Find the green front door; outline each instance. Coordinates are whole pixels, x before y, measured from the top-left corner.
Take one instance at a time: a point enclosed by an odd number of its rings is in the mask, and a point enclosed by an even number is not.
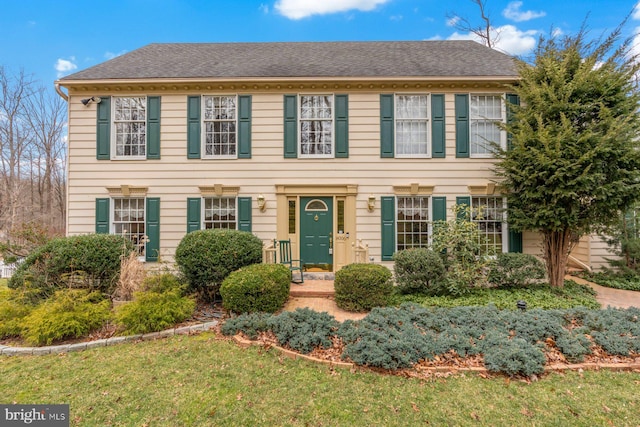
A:
[[[313,198],[301,197],[300,209],[301,209],[300,233],[301,237],[300,252],[300,257],[307,267],[317,267],[331,271],[333,268],[333,243],[332,228],[333,230],[332,198]]]

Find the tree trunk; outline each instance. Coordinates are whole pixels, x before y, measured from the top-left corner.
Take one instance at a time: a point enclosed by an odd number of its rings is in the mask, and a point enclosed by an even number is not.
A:
[[[550,285],[554,287],[564,287],[564,278],[571,245],[570,230],[566,229],[559,231],[548,231],[543,234],[543,250],[547,273]]]

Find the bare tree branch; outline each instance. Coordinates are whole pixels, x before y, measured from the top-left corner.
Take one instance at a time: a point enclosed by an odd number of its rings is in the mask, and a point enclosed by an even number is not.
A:
[[[451,22],[453,27],[457,30],[466,33],[470,33],[475,35],[481,40],[483,44],[493,49],[499,38],[499,33],[492,27],[490,15],[486,11],[486,0],[469,0],[478,6],[480,11],[480,16],[482,23],[477,25],[472,24],[469,19],[454,12],[447,13],[446,17]]]

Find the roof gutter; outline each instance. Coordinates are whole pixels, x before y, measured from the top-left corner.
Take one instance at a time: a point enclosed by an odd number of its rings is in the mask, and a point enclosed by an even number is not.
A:
[[[55,90],[59,96],[68,102],[68,95],[64,93],[61,89],[59,81],[54,83]]]

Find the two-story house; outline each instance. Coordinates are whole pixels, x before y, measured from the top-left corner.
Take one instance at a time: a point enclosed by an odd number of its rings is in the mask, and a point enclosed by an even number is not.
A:
[[[366,245],[373,262],[388,263],[396,250],[429,245],[433,221],[453,216],[451,208],[457,202],[483,208],[483,218],[475,218],[489,245],[500,251],[522,251],[539,255],[539,237],[534,233],[510,232],[505,203],[491,171],[494,163],[489,140],[505,145],[507,136],[495,123],[507,121],[506,99],[518,77],[511,57],[471,41],[424,41],[410,42],[227,43],[203,44],[152,44],[56,81],[59,93],[68,98],[69,121],[67,234],[114,233],[129,235],[147,261],[171,260],[177,245],[188,231],[209,228],[232,228],[251,231],[268,245],[275,239],[291,239],[295,256],[309,265],[335,270],[355,260],[355,247]],[[587,266],[599,262],[589,238],[577,250],[573,260]]]

